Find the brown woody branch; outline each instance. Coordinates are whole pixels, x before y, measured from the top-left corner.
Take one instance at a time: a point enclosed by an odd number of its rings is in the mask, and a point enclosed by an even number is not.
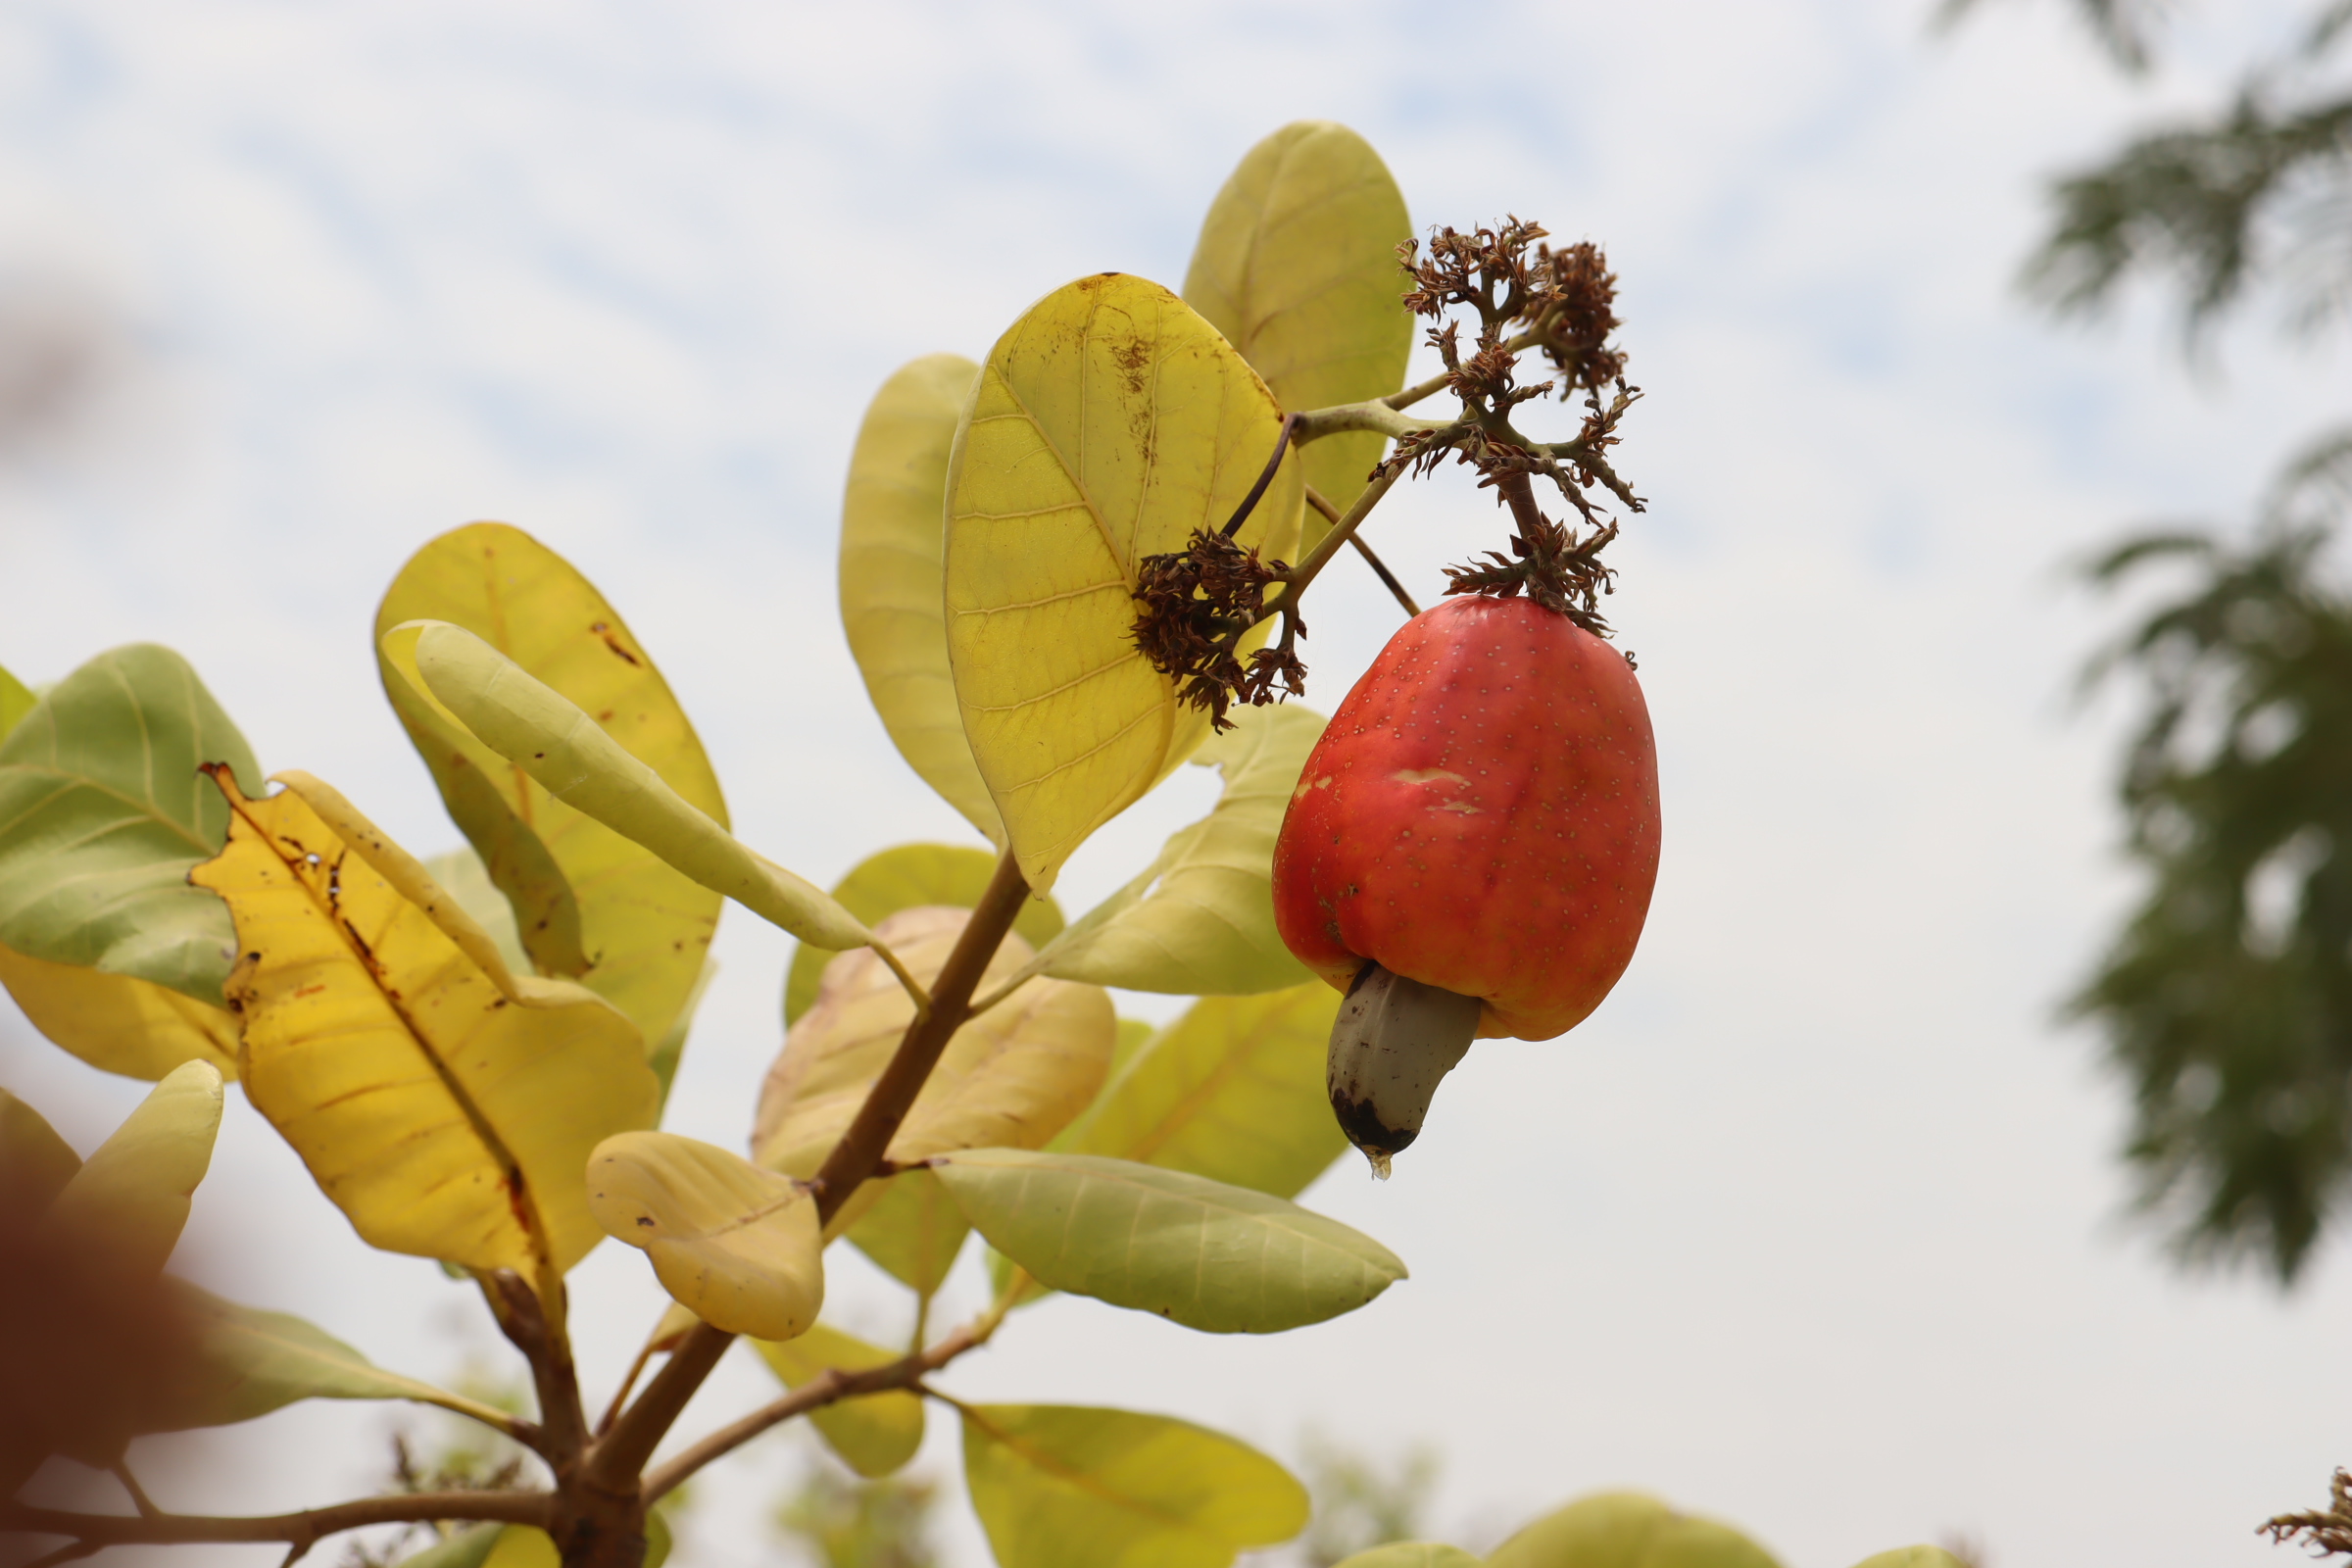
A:
[[[931,1006],[917,1014],[894,1055],[812,1182],[820,1222],[829,1221],[882,1161],[889,1144],[956,1029],[969,1017],[971,995],[1030,893],[1015,857],[1007,850],[931,989]],[[636,1400],[590,1450],[583,1469],[590,1486],[618,1490],[632,1486],[650,1456],[735,1337],[702,1323],[689,1332]]]
[[[222,1543],[284,1543],[301,1549],[336,1533],[382,1524],[450,1521],[486,1521],[547,1527],[553,1515],[553,1493],[457,1491],[385,1495],[287,1514],[243,1517],[186,1515],[161,1512],[131,1515],[86,1513],[9,1503],[0,1504],[0,1534],[61,1537],[93,1549],[111,1545]]]
[[[959,1329],[927,1349],[888,1364],[854,1372],[832,1367],[806,1385],[705,1437],[645,1476],[644,1494],[649,1506],[703,1468],[780,1423],[846,1398],[920,1387],[921,1380],[988,1341],[1003,1316],[995,1312]]]

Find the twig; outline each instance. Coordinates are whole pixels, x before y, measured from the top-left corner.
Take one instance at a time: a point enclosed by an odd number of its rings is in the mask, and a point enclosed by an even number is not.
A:
[[[711,1433],[646,1475],[643,1494],[649,1506],[702,1468],[783,1422],[848,1397],[917,1388],[923,1378],[939,1370],[958,1356],[986,1343],[1004,1316],[997,1311],[956,1331],[928,1349],[885,1365],[855,1372],[832,1367],[799,1389]]]
[[[1251,514],[1276,476],[1283,460],[1293,445],[1293,434],[1299,416],[1294,414],[1285,416],[1281,422],[1276,445],[1260,475],[1221,530],[1222,536],[1231,539]]]
[[[31,1561],[24,1568],[52,1568],[56,1565],[89,1556],[103,1548],[97,1544],[84,1541],[74,1541]]]
[[[1360,530],[1350,535],[1350,543],[1409,616],[1417,616],[1422,611],[1401,583],[1362,537]],[[1311,484],[1305,488],[1305,497],[1309,505],[1330,523],[1337,524],[1343,516],[1333,503]]]
[[[270,1516],[124,1515],[87,1513],[9,1503],[0,1504],[0,1533],[64,1537],[88,1545],[283,1542],[303,1545],[344,1531],[388,1523],[425,1523],[448,1520],[488,1521],[547,1527],[552,1517],[552,1493],[457,1491],[376,1496],[318,1509]]]
[[[1285,586],[1281,595],[1268,604],[1261,620],[1279,612],[1297,616],[1297,606],[1302,594],[1338,551],[1346,546],[1363,520],[1404,472],[1400,466],[1378,475],[1368,482],[1347,514],[1334,522],[1321,541],[1282,578]]]
[[[601,1438],[611,1429],[652,1357],[660,1351],[650,1338],[648,1343],[642,1347],[593,1430],[593,1436]]]
[[[560,1277],[552,1278],[544,1288],[554,1292],[554,1301],[546,1301],[517,1272],[502,1269],[477,1274],[477,1280],[501,1331],[525,1357],[532,1369],[540,1415],[538,1441],[530,1445],[562,1479],[586,1447],[587,1430],[571,1350],[562,1323],[563,1286]]]
[[[819,1223],[830,1221],[874,1169],[955,1032],[968,1018],[971,994],[1030,894],[1015,856],[1008,850],[932,986],[933,1006],[917,1015],[854,1119],[813,1179]],[[590,1452],[582,1469],[593,1487],[621,1488],[641,1474],[652,1453],[735,1337],[700,1323],[677,1346],[667,1362]]]
[[[157,1517],[163,1512],[153,1502],[136,1480],[125,1459],[111,1467],[112,1472],[128,1494],[138,1514],[144,1517]]]

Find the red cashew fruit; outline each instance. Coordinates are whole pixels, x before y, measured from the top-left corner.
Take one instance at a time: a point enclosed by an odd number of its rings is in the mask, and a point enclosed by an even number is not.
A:
[[[1285,944],[1308,967],[1348,996],[1332,1038],[1328,1087],[1343,1127],[1384,1176],[1389,1156],[1414,1140],[1436,1085],[1479,1037],[1553,1038],[1585,1019],[1605,997],[1630,963],[1648,909],[1659,857],[1660,823],[1654,740],[1645,703],[1627,657],[1563,614],[1523,598],[1459,597],[1408,620],[1344,700],[1304,766],[1280,832],[1272,862],[1274,914]]]

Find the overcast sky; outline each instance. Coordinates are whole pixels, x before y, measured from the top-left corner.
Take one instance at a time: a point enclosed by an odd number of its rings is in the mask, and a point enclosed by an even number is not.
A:
[[[2125,86],[2050,5],[1995,4],[1948,38],[1889,0],[1652,0],[1646,4],[911,5],[15,0],[0,9],[0,286],[121,323],[115,374],[86,426],[0,477],[0,664],[40,682],[122,641],[161,640],[191,658],[271,767],[317,771],[421,854],[457,841],[376,689],[367,638],[376,595],[424,539],[484,515],[525,526],[605,586],[695,715],[746,838],[820,882],[888,842],[968,835],[891,751],[854,677],[831,598],[838,489],[863,400],[906,358],[942,349],[978,356],[1033,298],[1080,273],[1113,268],[1179,284],[1200,214],[1247,146],[1293,118],[1345,120],[1388,157],[1419,224],[1528,217],[1609,249],[1642,404],[1619,464],[1653,504],[1611,552],[1661,747],[1667,849],[1648,935],[1617,996],[1570,1037],[1474,1051],[1388,1185],[1340,1165],[1306,1200],[1387,1241],[1414,1277],[1347,1320],[1267,1340],[1210,1339],[1084,1300],[1037,1306],[945,1381],[969,1397],[1113,1403],[1184,1414],[1292,1455],[1310,1427],[1376,1455],[1427,1444],[1446,1466],[1431,1526],[1476,1546],[1585,1490],[1634,1484],[1742,1525],[1795,1568],[1842,1568],[1876,1548],[1965,1532],[2002,1568],[2277,1564],[2254,1524],[2318,1500],[2352,1446],[2342,1336],[2352,1279],[2332,1246],[2290,1298],[2248,1277],[2181,1278],[2125,1214],[2120,1098],[2086,1034],[2052,1021],[2130,893],[2106,791],[2121,707],[2071,708],[2071,673],[2116,613],[2068,586],[2064,564],[2136,517],[2227,514],[2341,398],[2343,360],[2287,350],[2258,318],[2196,383],[2151,310],[2092,332],[2053,328],[2010,288],[2037,225],[2039,184],[2166,105],[2199,101],[2292,12],[2244,0],[2213,7],[2151,84]],[[452,1375],[466,1295],[425,1262],[368,1253],[268,1127],[233,1100],[187,1266],[250,1300],[299,1311],[404,1371]],[[786,942],[735,909],[668,1125],[733,1147],[769,1054]],[[167,1501],[262,1510],[333,1500],[381,1470],[382,1411],[309,1405],[237,1435],[235,1473]],[[1427,598],[1441,565],[1501,537],[1493,507],[1451,471],[1390,503],[1371,532]],[[0,1075],[87,1150],[141,1093],[69,1059],[0,1014]],[[591,1396],[600,1397],[661,1302],[638,1254],[612,1248],[576,1274]],[[1310,704],[1327,711],[1397,618],[1368,578],[1337,570],[1316,588]],[[800,1451],[785,1442],[706,1490],[696,1568],[771,1561],[759,1511]],[[1190,768],[1073,861],[1060,892],[1073,910],[1107,890],[1214,792]],[[849,1328],[902,1332],[895,1288],[845,1260],[829,1308]],[[687,1418],[696,1427],[763,1396],[763,1372],[733,1363]],[[957,1488],[953,1433],[938,1423],[922,1466]],[[987,1561],[957,1499],[953,1560]]]

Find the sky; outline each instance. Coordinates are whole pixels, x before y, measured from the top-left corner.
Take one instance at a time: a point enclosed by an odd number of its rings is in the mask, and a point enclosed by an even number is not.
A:
[[[17,0],[0,7],[0,295],[112,323],[107,376],[84,423],[0,471],[0,664],[36,683],[134,639],[184,652],[273,768],[320,774],[419,854],[459,841],[376,689],[367,633],[383,585],[428,537],[479,516],[526,527],[606,588],[696,719],[745,839],[820,883],[890,842],[969,837],[892,752],[858,684],[832,602],[840,483],[864,399],[899,363],[940,349],[977,356],[1040,294],[1106,268],[1180,283],[1200,215],[1248,146],[1291,119],[1340,119],[1383,151],[1420,225],[1524,217],[1608,248],[1639,383],[1619,465],[1651,503],[1616,546],[1612,618],[1635,651],[1659,740],[1666,854],[1642,952],[1601,1012],[1560,1041],[1480,1045],[1386,1185],[1343,1161],[1303,1200],[1393,1246],[1413,1274],[1366,1311],[1283,1337],[1212,1339],[1082,1299],[1037,1305],[943,1381],[962,1397],[1115,1404],[1184,1415],[1295,1458],[1310,1432],[1385,1460],[1425,1446],[1444,1462],[1430,1531],[1475,1547],[1584,1492],[1632,1485],[1748,1529],[1792,1568],[1835,1568],[1907,1542],[1965,1536],[1999,1568],[2271,1564],[2258,1521],[2319,1500],[2347,1447],[2346,1258],[2331,1244],[2291,1296],[2247,1275],[2182,1276],[2129,1211],[2120,1091],[2060,1006],[2132,895],[2108,791],[2128,703],[2074,700],[2074,672],[2124,612],[2073,586],[2068,564],[2137,519],[2240,515],[2266,473],[2341,403],[2343,360],[2285,344],[2258,309],[2193,375],[2153,299],[2089,329],[2054,326],[2014,290],[2046,181],[2153,117],[2211,98],[2293,12],[2269,0],[2190,11],[2164,71],[2125,83],[2052,3],[1989,3],[1952,33],[1887,0],[1565,0],[1451,11],[1392,4],[707,4]],[[268,1126],[234,1099],[181,1266],[244,1299],[301,1313],[398,1369],[442,1378],[503,1350],[431,1263],[368,1252]],[[164,1502],[255,1512],[332,1500],[378,1482],[397,1419],[376,1406],[303,1405],[233,1433]],[[734,909],[666,1125],[733,1147],[768,1057],[789,941]],[[1384,505],[1371,535],[1426,599],[1445,564],[1500,541],[1493,505],[1450,471]],[[762,1514],[807,1450],[787,1435],[703,1486],[682,1561],[729,1568],[775,1559]],[[0,1010],[0,1077],[87,1151],[142,1093],[68,1058]],[[606,1247],[574,1274],[591,1399],[605,1394],[662,1300],[637,1253]],[[1316,586],[1308,704],[1327,711],[1398,619],[1368,575],[1335,570]],[[1189,768],[1083,850],[1057,891],[1072,910],[1108,892],[1214,793]],[[852,1258],[834,1268],[828,1311],[853,1331],[904,1333],[905,1295]],[[700,1430],[768,1393],[749,1357],[726,1365],[684,1423]],[[958,1499],[941,1538],[957,1568],[989,1560]],[[958,1489],[953,1430],[936,1421],[921,1471]],[[981,1304],[968,1273],[940,1310]]]

